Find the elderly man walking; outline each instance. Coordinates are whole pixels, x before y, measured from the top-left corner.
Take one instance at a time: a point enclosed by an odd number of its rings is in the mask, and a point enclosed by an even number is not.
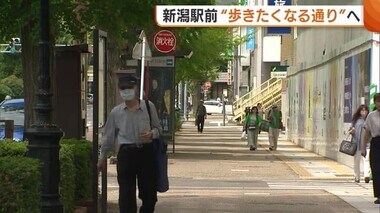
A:
[[[280,110],[278,108],[277,104],[273,104],[268,114],[269,126],[269,133],[268,131],[269,141],[270,145],[269,150],[277,150],[277,144],[280,131],[281,128],[282,130],[282,124],[281,122],[282,118],[282,114]]]

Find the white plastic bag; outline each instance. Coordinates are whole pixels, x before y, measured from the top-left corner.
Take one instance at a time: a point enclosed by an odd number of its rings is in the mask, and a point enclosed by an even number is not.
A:
[[[241,139],[246,139],[246,131],[243,131],[241,135]]]

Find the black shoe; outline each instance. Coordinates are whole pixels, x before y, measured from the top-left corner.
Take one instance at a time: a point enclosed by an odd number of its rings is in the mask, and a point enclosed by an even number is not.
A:
[[[255,148],[251,146],[250,145],[250,149],[251,151],[255,150]]]
[[[374,202],[374,204],[380,204],[380,199],[378,197]]]
[[[370,182],[370,178],[369,177],[365,177],[364,181],[365,179],[365,183],[369,183]]]
[[[356,184],[357,183],[360,183],[360,179],[355,179]]]
[[[273,146],[270,146],[269,149],[270,150],[272,151],[273,150]]]

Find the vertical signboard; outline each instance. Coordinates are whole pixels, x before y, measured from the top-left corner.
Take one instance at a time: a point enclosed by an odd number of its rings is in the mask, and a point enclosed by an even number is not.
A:
[[[267,30],[267,34],[290,34],[291,32],[291,28],[289,27],[268,27]],[[268,5],[278,6],[291,5],[291,0],[268,0]]]
[[[254,36],[255,28],[251,27],[247,27],[246,30],[247,40],[246,45],[246,49],[249,50],[254,50],[254,43],[255,45]]]
[[[107,71],[107,32],[102,31],[94,28],[93,34],[94,52],[93,51],[94,63],[93,67],[94,77],[94,83],[93,115],[93,127],[92,156],[98,156],[99,152],[99,128],[105,125],[107,108],[106,109],[107,97],[107,79],[106,75]],[[92,208],[92,212],[98,212],[98,179],[97,157],[94,157],[92,164],[93,179],[92,188],[92,199],[93,204]],[[102,191],[101,198],[101,212],[107,212],[107,170],[102,171],[101,182]]]
[[[105,84],[104,86],[105,78],[105,65],[104,67],[105,59],[104,55],[105,47],[105,39],[101,37],[99,39],[99,46],[98,64],[99,62],[98,71],[98,83],[99,81],[98,88],[98,96],[99,100],[98,111],[98,126],[101,127],[106,124],[105,123],[105,115],[104,117],[105,111],[105,104],[104,100],[105,96]]]
[[[371,54],[371,50],[367,48],[367,50],[357,54],[349,57],[350,63],[349,65],[351,70],[351,76],[352,74],[351,81],[351,89],[352,111],[354,111],[362,104],[369,105],[370,93],[370,74]]]
[[[246,49],[249,50],[254,50],[254,44],[255,44],[254,40],[254,36],[255,28],[253,27],[247,27],[246,30],[247,39],[246,44]],[[241,3],[241,5],[254,6],[256,4],[255,1],[256,0],[242,0]]]
[[[174,57],[153,57],[150,63],[149,84],[149,100],[154,103],[156,108],[159,119],[163,129],[164,136],[169,136],[172,140],[174,137],[174,123],[175,119],[174,96],[174,81],[175,83],[174,74]]]
[[[353,58],[352,57],[345,59],[345,66],[344,85],[344,122],[346,123],[350,123],[352,119],[352,62]]]
[[[175,79],[174,71],[175,61],[175,56],[163,56],[161,57],[153,57],[149,63],[149,72],[148,77],[146,83],[149,87],[147,94],[148,98],[155,106],[159,119],[161,125],[163,130],[163,134],[165,138],[174,141],[174,137],[175,129],[174,131],[175,113],[175,103],[174,105],[175,97],[174,93]],[[127,68],[133,68],[137,67],[137,60],[127,60]]]

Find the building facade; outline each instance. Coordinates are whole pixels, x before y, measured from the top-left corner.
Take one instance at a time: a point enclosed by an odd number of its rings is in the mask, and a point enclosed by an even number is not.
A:
[[[379,85],[379,61],[380,57],[379,46],[379,34],[370,32],[363,28],[297,28],[294,38],[294,65],[289,67],[287,79],[286,115],[287,137],[295,143],[316,153],[338,161],[349,166],[353,165],[353,158],[339,152],[340,142],[344,139],[351,124],[352,115],[361,104],[371,105],[371,95]],[[323,1],[297,0],[298,5],[308,4],[313,5],[329,4],[333,5],[342,4],[348,5],[362,4],[362,1]]]

